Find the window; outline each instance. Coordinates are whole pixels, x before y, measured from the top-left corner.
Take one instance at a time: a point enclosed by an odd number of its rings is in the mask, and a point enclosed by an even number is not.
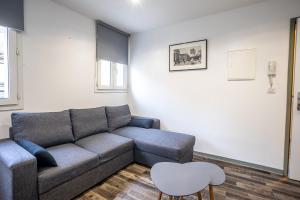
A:
[[[8,45],[8,37],[7,29],[0,27],[0,99],[3,99],[8,98],[8,74],[9,76],[8,69],[8,64],[7,59],[8,53],[7,55]]]
[[[111,62],[106,60],[99,60],[97,64],[97,82],[96,84],[97,90],[110,91],[126,91],[127,89],[127,65],[118,63]]]
[[[11,106],[18,105],[18,77],[17,70],[18,72],[17,47],[17,35],[16,31],[11,30],[8,28],[0,26],[0,107],[7,106]]]
[[[128,52],[129,34],[109,25],[99,21],[96,21],[96,59],[97,65],[96,65],[95,88],[95,92],[127,92],[127,80]]]

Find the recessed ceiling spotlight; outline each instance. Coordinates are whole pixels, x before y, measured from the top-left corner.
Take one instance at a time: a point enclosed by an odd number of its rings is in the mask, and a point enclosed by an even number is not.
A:
[[[140,4],[141,0],[130,0],[132,4],[136,5]]]

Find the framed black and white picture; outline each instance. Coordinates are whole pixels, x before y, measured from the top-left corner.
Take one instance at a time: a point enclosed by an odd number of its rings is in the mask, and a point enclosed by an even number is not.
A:
[[[183,43],[170,45],[169,48],[169,71],[175,71],[194,70],[198,70],[207,69],[207,40],[205,39],[206,40],[202,40],[196,41]]]

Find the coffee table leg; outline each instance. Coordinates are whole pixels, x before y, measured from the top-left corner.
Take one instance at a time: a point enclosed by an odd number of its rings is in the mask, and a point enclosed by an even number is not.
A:
[[[202,197],[201,192],[199,192],[197,193],[198,199],[198,200],[202,200]]]
[[[162,192],[159,192],[158,200],[161,200],[162,196]]]
[[[210,200],[214,200],[213,186],[211,185],[209,185],[209,186]]]

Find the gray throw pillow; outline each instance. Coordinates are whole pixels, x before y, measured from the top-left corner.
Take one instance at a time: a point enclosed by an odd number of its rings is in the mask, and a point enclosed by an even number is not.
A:
[[[106,107],[106,112],[108,123],[109,130],[110,132],[114,130],[122,127],[127,125],[131,120],[131,115],[130,110],[128,105],[125,105],[121,106],[117,106],[109,107],[111,106]]]
[[[83,109],[71,109],[70,112],[74,135],[76,140],[85,137],[95,134],[108,131],[108,125],[106,115],[105,107],[97,107],[99,108]]]
[[[153,126],[154,121],[153,119],[141,118],[132,118],[129,124],[128,125],[128,126],[137,127],[148,129],[152,128]]]

